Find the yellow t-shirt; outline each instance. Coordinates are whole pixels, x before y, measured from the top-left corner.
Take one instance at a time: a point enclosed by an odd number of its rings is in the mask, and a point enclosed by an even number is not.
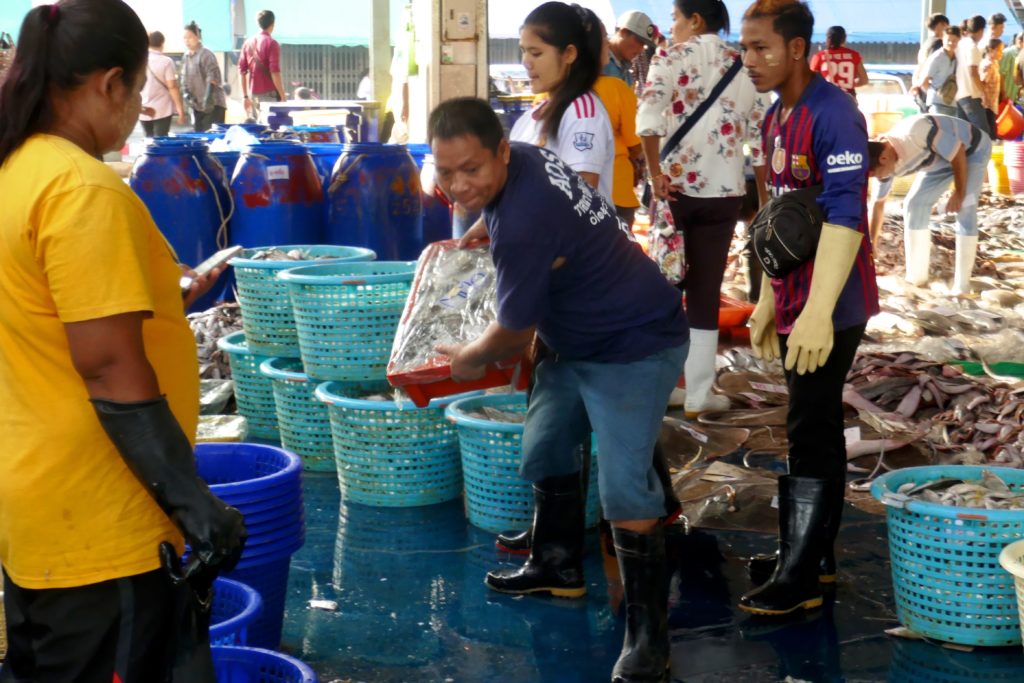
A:
[[[619,207],[634,208],[640,205],[634,189],[634,176],[632,164],[629,159],[628,149],[642,143],[636,132],[637,98],[632,89],[622,80],[613,76],[601,75],[593,87],[607,110],[612,127],[615,144],[615,154],[613,170],[613,186],[612,195],[614,204]]]
[[[160,385],[185,433],[194,436],[198,419],[198,372],[194,340],[185,319],[179,284],[180,272],[172,251],[143,204],[113,171],[66,139],[35,134],[0,166],[0,429],[0,562],[18,586],[31,589],[74,587],[158,569],[158,544],[169,539],[182,548],[180,533],[129,470],[99,423],[82,380],[72,365],[64,324],[138,311],[152,312],[143,325],[145,349]]]

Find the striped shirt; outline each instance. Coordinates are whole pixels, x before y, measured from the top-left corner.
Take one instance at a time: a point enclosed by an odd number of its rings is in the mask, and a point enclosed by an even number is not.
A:
[[[855,101],[842,90],[828,83],[820,75],[813,78],[785,122],[778,121],[779,100],[769,109],[762,131],[768,163],[768,185],[773,197],[792,190],[819,185],[824,187],[817,200],[824,213],[826,222],[860,231],[864,238],[849,277],[841,293],[833,314],[834,330],[840,331],[863,323],[879,311],[879,299],[870,244],[866,206],[868,158],[866,125]],[[807,301],[814,269],[813,258],[784,277],[771,280],[775,296],[777,328],[780,334],[789,334]]]

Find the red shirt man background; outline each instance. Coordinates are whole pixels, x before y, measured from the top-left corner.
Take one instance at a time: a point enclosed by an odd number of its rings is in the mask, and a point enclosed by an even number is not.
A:
[[[243,94],[243,103],[250,116],[255,119],[259,113],[259,103],[284,101],[286,97],[281,75],[280,60],[280,44],[270,36],[275,28],[275,14],[269,10],[261,10],[257,16],[257,22],[262,31],[244,43],[238,65]]]

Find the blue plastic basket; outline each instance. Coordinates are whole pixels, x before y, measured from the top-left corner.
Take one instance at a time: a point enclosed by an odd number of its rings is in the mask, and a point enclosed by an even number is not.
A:
[[[904,626],[920,635],[951,643],[976,646],[1006,646],[1020,643],[1019,621],[1013,579],[1000,567],[999,554],[1006,545],[1024,536],[1024,511],[958,508],[911,499],[897,492],[900,486],[910,482],[921,484],[943,478],[980,480],[985,469],[998,475],[1015,491],[1024,490],[1024,471],[1006,468],[970,466],[930,466],[908,468],[886,473],[872,484],[871,494],[887,506],[888,533],[897,616]]]
[[[385,507],[409,507],[439,503],[459,497],[462,491],[462,475],[457,433],[444,414],[444,407],[458,397],[433,401],[427,408],[401,408],[392,401],[362,400],[359,396],[388,390],[388,383],[350,383],[331,382],[320,384],[315,395],[328,406],[340,488],[345,500],[366,505]]]
[[[239,302],[243,320],[243,328],[250,351],[261,355],[299,357],[299,344],[287,287],[276,278],[277,272],[298,266],[341,261],[372,261],[375,257],[374,251],[366,248],[322,245],[288,245],[277,247],[282,250],[300,249],[319,257],[330,257],[331,260],[289,261],[257,261],[250,258],[259,251],[275,247],[262,247],[244,250],[240,257],[231,260],[237,284]]]
[[[281,653],[265,649],[247,647],[213,646],[212,651],[217,683],[318,683],[318,678],[310,667],[297,659]]]
[[[288,590],[288,580],[291,558],[290,554],[277,557],[272,557],[261,563],[246,567],[237,567],[225,576],[245,584],[258,591],[263,601],[263,611],[248,627],[247,639],[249,645],[274,649],[278,647],[281,640],[285,603]]]
[[[222,337],[217,343],[218,347],[227,357],[235,385],[235,395],[239,413],[247,418],[249,426],[249,437],[271,440],[279,440],[276,412],[271,381],[261,373],[258,366],[269,357],[251,353],[245,339],[244,330]]]
[[[519,477],[523,424],[505,423],[482,419],[468,414],[487,406],[509,412],[526,413],[526,394],[518,393],[464,398],[449,405],[445,413],[457,426],[464,479],[467,515],[471,524],[485,530],[496,533],[511,530],[526,530],[532,522],[533,500],[532,484]],[[592,457],[586,506],[586,523],[588,527],[598,523],[600,512],[596,451],[592,453]]]
[[[242,583],[220,577],[213,582],[213,600],[211,610],[211,623],[209,629],[211,645],[247,645],[247,627],[262,613],[263,603],[258,591]]]
[[[260,444],[242,443],[210,443],[197,445],[195,449],[199,476],[209,484],[212,492],[226,502],[236,501],[245,494],[270,491],[301,486],[301,461],[295,454],[278,447]]]
[[[369,262],[318,265],[295,268],[279,273],[279,279],[287,284],[291,298],[303,363],[309,375],[321,380],[359,381],[384,379],[397,329],[411,286],[416,266],[416,262]]]
[[[302,362],[294,358],[270,358],[261,365],[261,372],[271,379],[274,394],[282,445],[300,455],[305,469],[312,471],[336,471],[329,415],[326,407],[314,394],[317,383],[304,372]]]

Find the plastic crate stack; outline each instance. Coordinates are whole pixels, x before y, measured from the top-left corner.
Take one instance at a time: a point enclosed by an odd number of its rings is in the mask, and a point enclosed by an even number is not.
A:
[[[333,446],[332,463],[336,469],[343,498],[348,502],[380,507],[409,507],[443,502],[461,496],[462,480],[457,439],[454,428],[444,417],[445,400],[420,409],[393,401],[385,373],[399,323],[413,280],[416,262],[388,262],[336,263],[297,267],[281,272],[277,278],[287,285],[298,336],[300,355],[311,392],[314,388],[319,407],[328,422]],[[278,397],[278,413],[281,420],[281,401]],[[282,440],[286,432],[282,421]]]
[[[248,249],[232,261],[242,316],[243,333],[222,339],[219,345],[226,352],[236,380],[236,395],[240,412],[250,420],[250,433],[253,438],[280,443],[301,457],[304,469],[314,471],[334,471],[333,451],[328,416],[325,407],[312,395],[317,382],[307,375],[301,359],[298,333],[287,286],[277,275],[288,269],[315,264],[367,261],[375,259],[374,251],[362,248],[325,245],[289,245]],[[288,252],[296,249],[309,256],[311,260],[262,260],[253,257],[272,249]]]

